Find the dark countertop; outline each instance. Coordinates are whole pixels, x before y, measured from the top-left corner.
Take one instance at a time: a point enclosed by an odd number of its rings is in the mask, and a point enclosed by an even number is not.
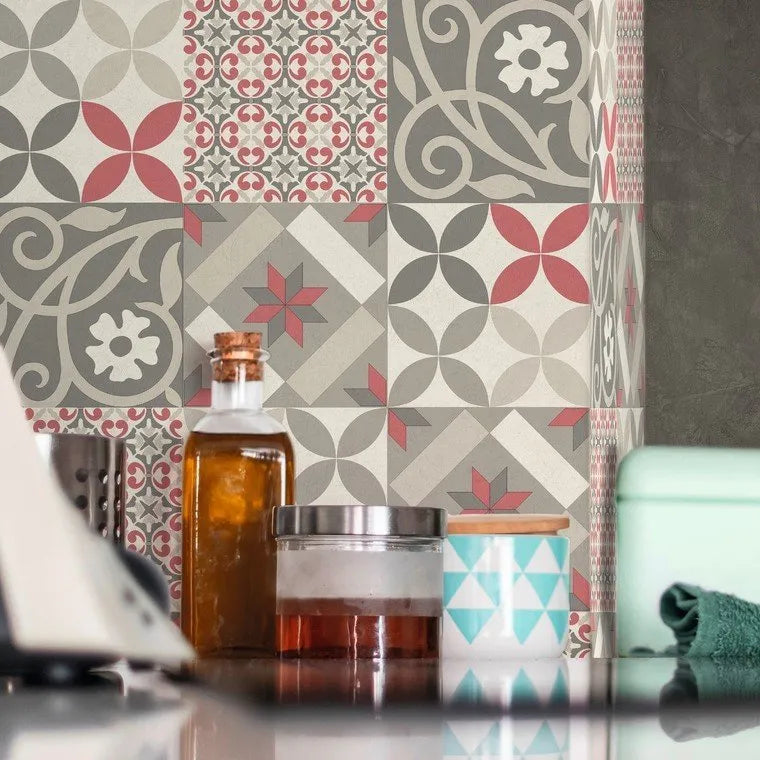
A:
[[[6,682],[0,701],[0,759],[158,758],[196,760],[238,758],[332,760],[420,760],[455,757],[529,758],[694,758],[702,752],[728,757],[750,756],[749,748],[760,746],[760,668],[741,664],[688,663],[667,659],[588,660],[481,663],[449,662],[442,665],[412,661],[387,663],[205,661],[183,678],[165,678],[157,673],[116,671],[79,688],[53,689]]]

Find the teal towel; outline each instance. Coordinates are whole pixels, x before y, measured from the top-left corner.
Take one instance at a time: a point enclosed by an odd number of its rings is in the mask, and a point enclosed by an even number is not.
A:
[[[675,741],[681,742],[697,740],[708,737],[715,738],[734,734],[758,726],[760,722],[760,713],[756,707],[760,697],[760,672],[757,668],[757,663],[702,658],[679,660],[672,680],[664,686],[660,695],[659,716],[661,728]],[[712,709],[711,705],[732,705],[732,709]]]
[[[760,605],[753,604],[731,595],[705,590],[699,587],[681,583],[677,583],[669,587],[663,594],[660,601],[660,614],[663,621],[673,632],[676,638],[678,654],[690,658],[702,658],[755,660],[760,658]]]

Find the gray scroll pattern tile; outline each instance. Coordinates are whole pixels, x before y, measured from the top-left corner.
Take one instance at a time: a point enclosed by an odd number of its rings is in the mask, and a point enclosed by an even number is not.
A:
[[[70,204],[0,205],[0,323],[0,336],[25,402],[31,406],[149,406],[182,405],[179,393],[182,345],[181,330],[181,206],[172,204],[82,205]]]
[[[590,47],[587,30],[587,3],[570,0],[554,0],[531,4],[510,0],[481,0],[473,3],[450,0],[397,0],[389,4],[390,126],[389,197],[392,202],[419,200],[522,200],[583,202],[589,198],[588,139],[589,135],[588,82]]]
[[[203,406],[209,402],[210,369],[206,355],[215,331],[232,330],[261,330],[271,358],[265,374],[265,401],[268,406],[383,406],[386,401],[386,280],[387,258],[385,205],[317,204],[200,204],[185,207],[184,288],[185,349],[184,354],[185,404]]]
[[[590,228],[591,255],[592,326],[591,333],[591,400],[593,408],[610,408],[616,406],[619,364],[616,304],[621,228],[620,211],[616,205],[592,205]]]

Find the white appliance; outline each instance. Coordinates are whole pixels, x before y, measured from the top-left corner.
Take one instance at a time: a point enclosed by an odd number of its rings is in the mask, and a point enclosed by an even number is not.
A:
[[[14,385],[12,374],[5,355],[0,351],[0,674],[35,673],[52,675],[76,671],[122,659],[172,667],[195,657],[192,649],[175,626],[133,578],[115,552],[113,546],[89,530],[63,494],[50,469],[43,463]]]

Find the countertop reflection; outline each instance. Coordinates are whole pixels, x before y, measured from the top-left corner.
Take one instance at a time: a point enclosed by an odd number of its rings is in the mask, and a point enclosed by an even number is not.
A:
[[[677,661],[672,659],[562,660],[516,662],[409,662],[203,661],[180,678],[116,668],[77,688],[53,689],[5,681],[0,696],[0,758],[24,759],[159,758],[190,760],[226,760],[230,758],[356,760],[420,760],[456,757],[527,758],[589,758],[692,757],[720,752],[727,757],[745,755],[760,742],[760,667],[751,664]]]

